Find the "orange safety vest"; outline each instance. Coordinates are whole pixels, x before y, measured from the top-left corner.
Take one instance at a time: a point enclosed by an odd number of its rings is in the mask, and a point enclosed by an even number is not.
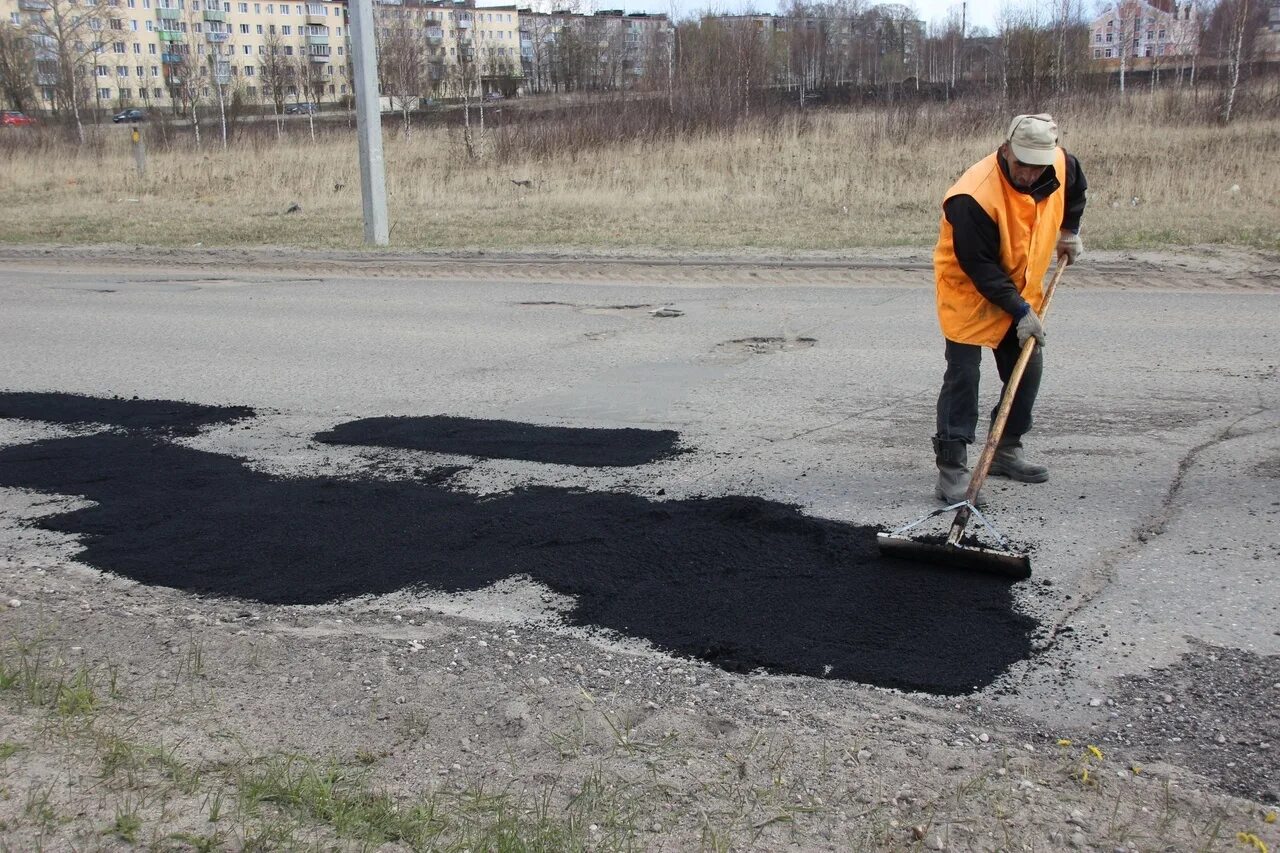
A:
[[[995,152],[969,168],[946,193],[943,202],[957,195],[968,195],[974,198],[995,223],[1000,234],[1000,264],[1031,308],[1039,313],[1043,298],[1042,282],[1051,262],[1064,213],[1066,185],[1066,154],[1059,147],[1053,167],[1060,187],[1038,203],[1032,196],[1012,187],[1002,172]],[[996,347],[1007,333],[1013,319],[1008,313],[983,297],[961,267],[955,255],[951,225],[943,214],[934,256],[937,309],[942,333],[947,339],[960,343]]]

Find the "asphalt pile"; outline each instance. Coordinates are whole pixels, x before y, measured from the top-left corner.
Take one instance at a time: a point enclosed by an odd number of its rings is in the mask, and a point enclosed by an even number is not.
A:
[[[998,578],[885,559],[876,549],[875,528],[807,517],[795,507],[744,495],[658,501],[635,495],[536,486],[485,498],[449,489],[438,477],[407,482],[323,477],[283,478],[250,469],[238,458],[177,446],[159,434],[114,432],[44,441],[0,449],[0,486],[87,497],[94,505],[38,520],[40,527],[76,535],[85,549],[77,559],[108,572],[201,595],[231,596],[273,604],[316,604],[410,588],[447,592],[475,591],[507,577],[527,576],[575,600],[568,622],[642,638],[669,652],[703,659],[727,670],[798,674],[946,694],[965,693],[989,684],[1014,663],[1031,655],[1034,621],[1014,609],[1010,585]]]
[[[418,417],[378,417],[346,422],[313,437],[322,443],[387,447],[496,459],[509,459],[587,467],[638,466],[669,458],[679,453],[679,434],[671,430],[574,428],[531,424],[518,422],[446,416],[422,416]]]
[[[205,405],[179,401],[130,399],[121,397],[96,397],[56,392],[0,392],[0,418],[34,420],[65,425],[102,424],[132,430],[157,430],[176,435],[194,435],[206,427],[255,417],[253,408]]]

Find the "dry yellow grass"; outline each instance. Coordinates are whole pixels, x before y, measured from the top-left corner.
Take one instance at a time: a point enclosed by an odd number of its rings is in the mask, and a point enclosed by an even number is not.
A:
[[[940,195],[965,167],[995,147],[1005,119],[1001,111],[938,105],[916,109],[817,113],[803,132],[794,125],[627,146],[546,161],[501,164],[466,161],[456,138],[443,129],[418,130],[409,141],[389,133],[386,144],[393,245],[402,248],[557,248],[710,250],[760,248],[795,251],[863,246],[930,245],[936,234]],[[135,177],[125,128],[111,128],[100,155],[67,148],[7,146],[0,152],[0,186],[5,186],[0,241],[12,243],[126,243],[212,246],[282,244],[311,247],[355,247],[361,242],[360,207],[354,136],[346,133],[312,143],[300,124],[281,145],[270,139],[196,152],[187,148],[151,154],[146,178]],[[1165,99],[1141,97],[1058,112],[1067,147],[1081,158],[1092,188],[1085,223],[1087,243],[1096,248],[1223,243],[1280,249],[1280,118],[1253,118],[1223,127],[1184,123],[1171,116]],[[533,180],[533,190],[514,186],[512,179]],[[302,212],[282,213],[296,201]]]

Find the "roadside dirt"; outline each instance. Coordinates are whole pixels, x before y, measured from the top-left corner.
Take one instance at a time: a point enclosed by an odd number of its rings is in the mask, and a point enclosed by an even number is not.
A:
[[[15,268],[54,268],[66,271],[141,272],[154,265],[185,269],[211,277],[234,274],[301,280],[308,276],[555,281],[681,284],[738,283],[793,285],[827,285],[924,286],[930,282],[931,252],[919,249],[858,249],[847,253],[813,252],[800,256],[747,251],[726,255],[660,252],[615,254],[588,251],[534,250],[523,253],[300,250],[286,247],[243,249],[171,249],[107,245],[94,247],[0,247],[0,262]],[[1086,288],[1250,291],[1280,289],[1280,256],[1231,247],[1212,246],[1166,251],[1090,251],[1069,276],[1071,288]]]

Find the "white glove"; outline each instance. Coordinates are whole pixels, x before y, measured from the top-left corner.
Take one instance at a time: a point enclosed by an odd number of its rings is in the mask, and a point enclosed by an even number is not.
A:
[[[1042,347],[1045,342],[1045,331],[1039,317],[1035,311],[1029,309],[1017,323],[1016,330],[1019,346],[1023,346],[1028,338],[1034,337]]]
[[[1056,256],[1066,255],[1066,263],[1069,265],[1075,262],[1084,252],[1083,242],[1080,236],[1076,233],[1063,229],[1059,233],[1055,251]]]

